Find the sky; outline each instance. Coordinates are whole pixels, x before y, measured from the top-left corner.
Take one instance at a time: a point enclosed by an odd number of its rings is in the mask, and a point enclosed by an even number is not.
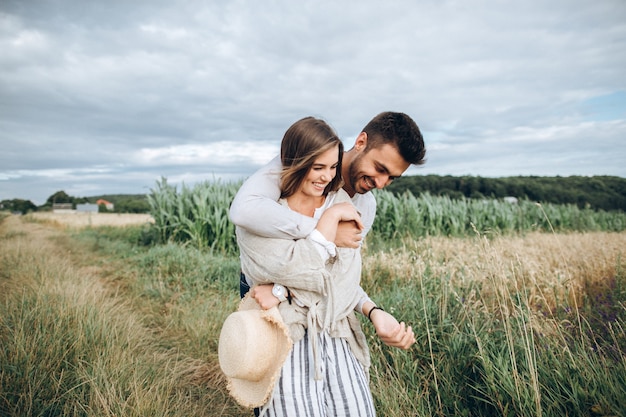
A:
[[[109,194],[147,194],[162,177],[171,184],[191,186],[202,181],[239,181],[277,155],[283,134],[292,123],[307,115],[323,118],[337,131],[347,149],[370,119],[382,111],[400,111],[412,116],[422,131],[427,149],[425,165],[409,168],[405,175],[537,176],[606,175],[626,177],[626,2],[622,0],[419,0],[356,1],[154,0],[0,0],[0,200],[20,198],[40,205],[59,190],[77,198]]]

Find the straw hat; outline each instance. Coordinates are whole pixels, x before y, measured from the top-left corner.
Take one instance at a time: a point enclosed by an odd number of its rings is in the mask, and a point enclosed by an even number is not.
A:
[[[282,319],[277,307],[267,310],[262,310],[256,301],[248,295],[241,301],[238,311],[231,313],[226,319],[221,330],[218,349],[220,367],[228,379],[228,389],[230,393],[239,404],[251,408],[258,407],[267,402],[271,395],[275,384],[280,375],[281,368],[293,344],[289,332]]]

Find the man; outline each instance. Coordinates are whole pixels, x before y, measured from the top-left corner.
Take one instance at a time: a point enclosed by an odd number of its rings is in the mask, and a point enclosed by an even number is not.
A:
[[[336,246],[357,248],[373,224],[376,212],[376,200],[370,191],[375,188],[382,189],[406,171],[411,164],[420,165],[424,163],[425,149],[422,135],[416,123],[406,114],[395,112],[383,112],[372,119],[357,137],[354,146],[344,153],[342,165],[343,188],[348,193],[361,217],[361,224],[354,222],[345,222],[340,225],[334,242]],[[306,238],[315,228],[316,220],[292,211],[278,203],[281,166],[280,157],[277,157],[246,180],[235,197],[230,209],[230,219],[237,226],[262,236],[292,239]],[[387,345],[407,349],[415,342],[412,329],[375,305],[363,292],[366,301],[359,307],[359,311],[371,320],[381,340]],[[257,287],[259,291],[270,292],[279,299],[289,290],[272,285]],[[241,297],[249,290],[249,283],[242,274],[240,285]]]

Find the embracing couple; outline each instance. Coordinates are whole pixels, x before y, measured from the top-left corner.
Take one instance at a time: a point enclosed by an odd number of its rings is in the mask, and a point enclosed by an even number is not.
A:
[[[367,316],[384,344],[408,350],[416,341],[411,327],[397,321],[394,316],[375,303],[360,286],[361,264],[360,247],[376,216],[376,201],[370,190],[384,188],[413,165],[424,164],[425,148],[422,135],[416,123],[404,113],[384,112],[373,118],[357,137],[352,148],[346,151],[334,130],[323,120],[307,117],[295,122],[286,132],[281,143],[281,154],[245,181],[232,202],[229,215],[235,225],[241,260],[240,292],[243,299],[238,311],[229,316],[222,329],[219,348],[220,365],[228,379],[230,392],[242,406],[255,407],[255,416],[376,416],[369,386],[370,351],[356,314]]]

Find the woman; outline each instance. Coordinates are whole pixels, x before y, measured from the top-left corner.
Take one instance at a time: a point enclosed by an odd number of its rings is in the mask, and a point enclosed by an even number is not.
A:
[[[281,145],[281,203],[299,213],[319,219],[315,230],[306,239],[294,240],[260,237],[238,227],[237,235],[241,256],[243,272],[254,284],[251,294],[263,308],[270,308],[281,300],[278,308],[294,342],[292,350],[282,368],[281,376],[274,389],[272,397],[259,411],[261,416],[326,416],[335,415],[374,416],[375,412],[369,385],[368,372],[370,361],[367,344],[354,310],[362,310],[365,303],[372,304],[360,287],[361,260],[359,249],[339,248],[332,243],[339,221],[353,221],[360,225],[360,218],[346,193],[341,188],[342,182],[340,177],[343,146],[336,134],[324,121],[309,116],[293,124],[286,132]],[[260,284],[276,284],[285,292],[278,297],[266,297],[268,287]]]

